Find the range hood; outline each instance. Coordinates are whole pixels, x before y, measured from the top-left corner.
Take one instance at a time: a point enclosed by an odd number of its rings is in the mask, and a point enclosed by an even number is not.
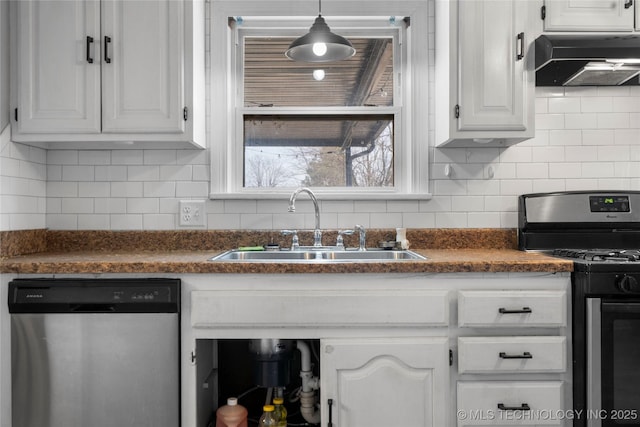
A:
[[[535,54],[536,86],[601,86],[640,85],[640,35],[542,35],[535,40]]]

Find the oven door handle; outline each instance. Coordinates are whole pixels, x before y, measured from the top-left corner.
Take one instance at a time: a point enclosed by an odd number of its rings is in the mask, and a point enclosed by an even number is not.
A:
[[[501,314],[525,314],[532,313],[532,309],[529,307],[524,307],[521,309],[509,309],[502,307],[497,310]]]

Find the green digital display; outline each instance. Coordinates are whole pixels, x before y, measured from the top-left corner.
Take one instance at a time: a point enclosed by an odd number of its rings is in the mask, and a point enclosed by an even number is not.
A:
[[[630,212],[630,205],[628,196],[614,196],[589,196],[590,208],[591,212],[615,213],[616,212]]]

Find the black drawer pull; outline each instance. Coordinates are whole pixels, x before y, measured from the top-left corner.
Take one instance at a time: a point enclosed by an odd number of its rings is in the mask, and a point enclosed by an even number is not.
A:
[[[510,406],[506,406],[502,403],[498,403],[497,406],[499,410],[506,411],[527,411],[531,410],[530,406],[526,403],[522,403],[521,406],[517,407]]]
[[[629,0],[624,3],[624,7],[625,9],[629,9],[633,4],[633,0]]]
[[[519,314],[532,313],[532,309],[528,307],[523,307],[522,309],[508,310],[510,309],[503,308],[499,308],[499,310],[498,310],[500,314]]]
[[[532,359],[533,357],[531,353],[529,352],[524,352],[520,355],[516,354],[508,354],[504,352],[500,352],[498,356],[502,359]]]

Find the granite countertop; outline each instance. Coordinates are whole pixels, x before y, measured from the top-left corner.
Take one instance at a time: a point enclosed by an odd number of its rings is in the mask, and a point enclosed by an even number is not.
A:
[[[325,262],[297,263],[275,262],[209,262],[209,258],[221,251],[180,251],[128,252],[124,251],[111,253],[91,252],[38,253],[13,257],[0,261],[0,270],[5,273],[44,274],[128,273],[175,273],[180,274],[203,273],[257,273],[262,274],[285,273],[440,273],[465,272],[572,272],[573,262],[534,253],[530,253],[509,249],[413,249],[428,260],[384,262]]]
[[[456,230],[435,230],[413,229],[406,235],[412,243],[412,250],[428,258],[427,260],[383,262],[320,262],[298,263],[276,262],[212,262],[208,259],[235,246],[248,246],[280,238],[279,233],[267,232],[210,231],[194,232],[153,232],[55,231],[41,230],[4,233],[1,237],[0,273],[33,274],[158,273],[187,274],[197,273],[232,274],[246,273],[261,274],[290,273],[442,273],[465,272],[571,272],[574,262],[517,250],[515,230],[491,229]],[[370,230],[368,234],[373,242],[392,238],[395,230]],[[345,239],[346,246],[353,246],[358,244]],[[278,242],[283,246],[288,242]]]

